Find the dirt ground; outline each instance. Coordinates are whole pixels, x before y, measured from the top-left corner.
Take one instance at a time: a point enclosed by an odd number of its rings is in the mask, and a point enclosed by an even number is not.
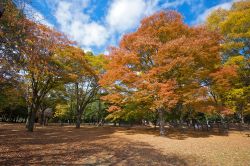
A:
[[[233,165],[240,165],[245,166],[250,165],[250,137],[247,137],[246,132],[231,132],[227,135],[219,135],[215,133],[201,132],[184,132],[184,133],[169,131],[166,137],[162,137],[158,136],[158,132],[151,129],[137,127],[128,129],[119,127],[98,127],[85,126],[80,129],[76,129],[72,126],[56,126],[36,127],[33,133],[26,132],[23,124],[6,124],[0,123],[0,165],[165,165],[210,165],[224,165],[228,166]]]

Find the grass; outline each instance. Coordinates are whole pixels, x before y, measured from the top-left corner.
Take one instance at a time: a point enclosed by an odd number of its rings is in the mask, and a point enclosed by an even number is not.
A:
[[[250,137],[247,137],[247,132],[241,132],[235,131],[231,132],[227,135],[220,135],[216,133],[202,132],[194,132],[190,131],[181,133],[177,131],[169,131],[165,137],[158,136],[158,132],[152,129],[139,127],[128,129],[120,127],[101,127],[85,126],[80,129],[75,129],[74,126],[53,126],[39,127],[38,125],[33,133],[26,132],[23,124],[8,124],[0,123],[0,165],[228,165],[249,165],[250,157]]]

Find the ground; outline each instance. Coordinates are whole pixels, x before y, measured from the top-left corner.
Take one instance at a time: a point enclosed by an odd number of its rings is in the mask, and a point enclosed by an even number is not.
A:
[[[247,132],[243,132],[235,131],[231,132],[227,135],[221,135],[210,132],[182,132],[169,131],[166,137],[159,137],[158,132],[151,129],[138,127],[134,128],[110,127],[111,126],[101,127],[85,126],[80,129],[76,129],[72,126],[56,126],[36,127],[34,133],[26,132],[23,124],[6,124],[0,123],[0,165],[179,165],[224,165],[228,166],[233,165],[240,165],[245,166],[250,164],[250,137],[246,136]]]

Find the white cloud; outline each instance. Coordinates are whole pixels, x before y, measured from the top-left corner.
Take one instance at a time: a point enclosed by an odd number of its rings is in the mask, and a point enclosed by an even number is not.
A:
[[[44,15],[43,15],[37,10],[30,5],[28,4],[23,4],[25,5],[24,7],[24,11],[27,17],[32,20],[38,23],[40,23],[52,28],[55,27],[46,19],[45,19]]]
[[[107,15],[104,16],[104,20],[102,20],[102,23],[92,20],[90,15],[92,13],[87,11],[92,10],[89,8],[90,2],[89,0],[84,1],[78,0],[72,1],[60,0],[55,0],[51,5],[54,10],[54,15],[56,19],[61,31],[68,35],[71,39],[75,41],[83,48],[90,49],[94,47],[106,47],[108,42],[112,42],[108,44],[116,44],[118,38],[129,30],[135,29],[139,25],[140,21],[143,17],[153,13],[157,9],[158,0],[113,0],[107,10]]]
[[[175,8],[182,5],[186,3],[190,5],[192,2],[192,0],[177,0],[171,1],[167,0],[167,2],[166,2],[161,6],[164,8]]]
[[[191,24],[195,25],[197,24],[204,23],[207,17],[215,10],[219,9],[219,8],[228,10],[229,9],[231,8],[233,3],[238,1],[240,0],[231,0],[233,1],[229,2],[222,3],[207,9],[194,20]]]
[[[93,50],[91,48],[85,47],[83,48],[82,48],[86,54],[88,52],[93,52]]]
[[[121,33],[132,29],[139,25],[140,21],[143,17],[152,13],[156,10],[156,8],[158,1],[156,0],[113,0],[108,10],[108,13],[106,17],[106,21],[111,30]]]
[[[85,14],[84,11],[88,5],[87,1],[84,1],[84,3],[80,1],[70,1],[72,2],[66,1],[59,1],[56,8],[55,13],[55,17],[57,21],[60,26],[61,31],[65,33],[78,43],[81,47],[85,48],[89,48],[93,46],[97,46],[98,47],[103,46],[106,42],[109,36],[109,34],[105,26],[102,25],[96,22],[91,20],[89,15]]]
[[[105,27],[95,22],[85,23],[83,24],[79,21],[74,21],[71,25],[71,34],[74,39],[80,43],[85,46],[95,46],[99,47],[105,44],[109,36],[109,35]]]
[[[121,39],[122,35],[136,29],[139,25],[142,18],[162,9],[171,8],[177,9],[180,6],[185,4],[190,7],[190,11],[194,16],[198,15],[197,19],[191,23],[195,24],[202,23],[211,12],[216,9],[221,8],[227,9],[231,7],[233,1],[237,0],[231,0],[232,2],[222,3],[204,11],[205,7],[205,0],[110,0],[107,7],[104,15],[97,21],[92,19],[92,13],[95,18],[95,10],[99,10],[94,3],[97,0],[37,0],[37,2],[45,4],[54,15],[57,25],[62,32],[68,35],[70,39],[76,41],[83,49],[88,50],[102,49],[105,50],[110,45],[117,45],[117,42]],[[36,14],[34,18],[41,23],[51,26],[54,26],[46,20],[42,14],[30,6],[31,11]]]

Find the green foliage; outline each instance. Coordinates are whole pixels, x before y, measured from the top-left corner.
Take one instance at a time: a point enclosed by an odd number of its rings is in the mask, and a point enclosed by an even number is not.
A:
[[[101,54],[95,55],[91,52],[85,52],[70,41],[62,34],[45,26],[29,20],[11,0],[5,0],[3,4],[6,10],[0,20],[0,103],[0,113],[2,117],[6,117],[12,121],[17,117],[26,118],[28,107],[30,111],[29,118],[39,110],[52,109],[54,113],[54,121],[79,120],[84,117],[85,122],[103,122],[104,120],[114,122],[140,123],[144,120],[152,122],[156,124],[159,118],[158,110],[164,108],[166,121],[178,121],[195,119],[204,123],[208,120],[217,120],[226,116],[232,118],[237,115],[243,121],[246,116],[250,114],[250,50],[249,46],[250,40],[250,1],[235,2],[230,10],[219,9],[211,13],[207,20],[205,27],[189,27],[184,23],[180,14],[173,11],[162,11],[142,20],[141,25],[136,32],[125,35],[117,48],[111,48],[108,56]],[[29,119],[34,121],[35,117]]]
[[[236,2],[230,10],[226,10],[220,9],[213,12],[207,20],[207,25],[213,30],[218,30],[224,37],[224,44],[223,42],[224,53],[225,57],[238,55],[242,55],[247,58],[249,58],[250,56],[249,46],[248,45],[250,41],[250,14],[249,16],[250,10],[250,2],[248,1],[239,1],[241,2]]]
[[[70,106],[66,104],[57,104],[55,108],[55,110],[54,117],[59,119],[62,120],[70,119],[71,118],[70,115]]]
[[[95,55],[91,52],[86,52],[85,55],[86,59],[91,66],[94,67],[97,73],[97,74],[105,72],[103,70],[104,68],[105,63],[106,65],[106,60],[104,55],[103,54]]]
[[[84,116],[84,121],[87,122],[95,122],[97,123],[104,122],[106,115],[107,117],[108,111],[107,113],[107,108],[106,104],[98,99],[93,102],[89,104],[88,105],[84,113],[83,118]]]

